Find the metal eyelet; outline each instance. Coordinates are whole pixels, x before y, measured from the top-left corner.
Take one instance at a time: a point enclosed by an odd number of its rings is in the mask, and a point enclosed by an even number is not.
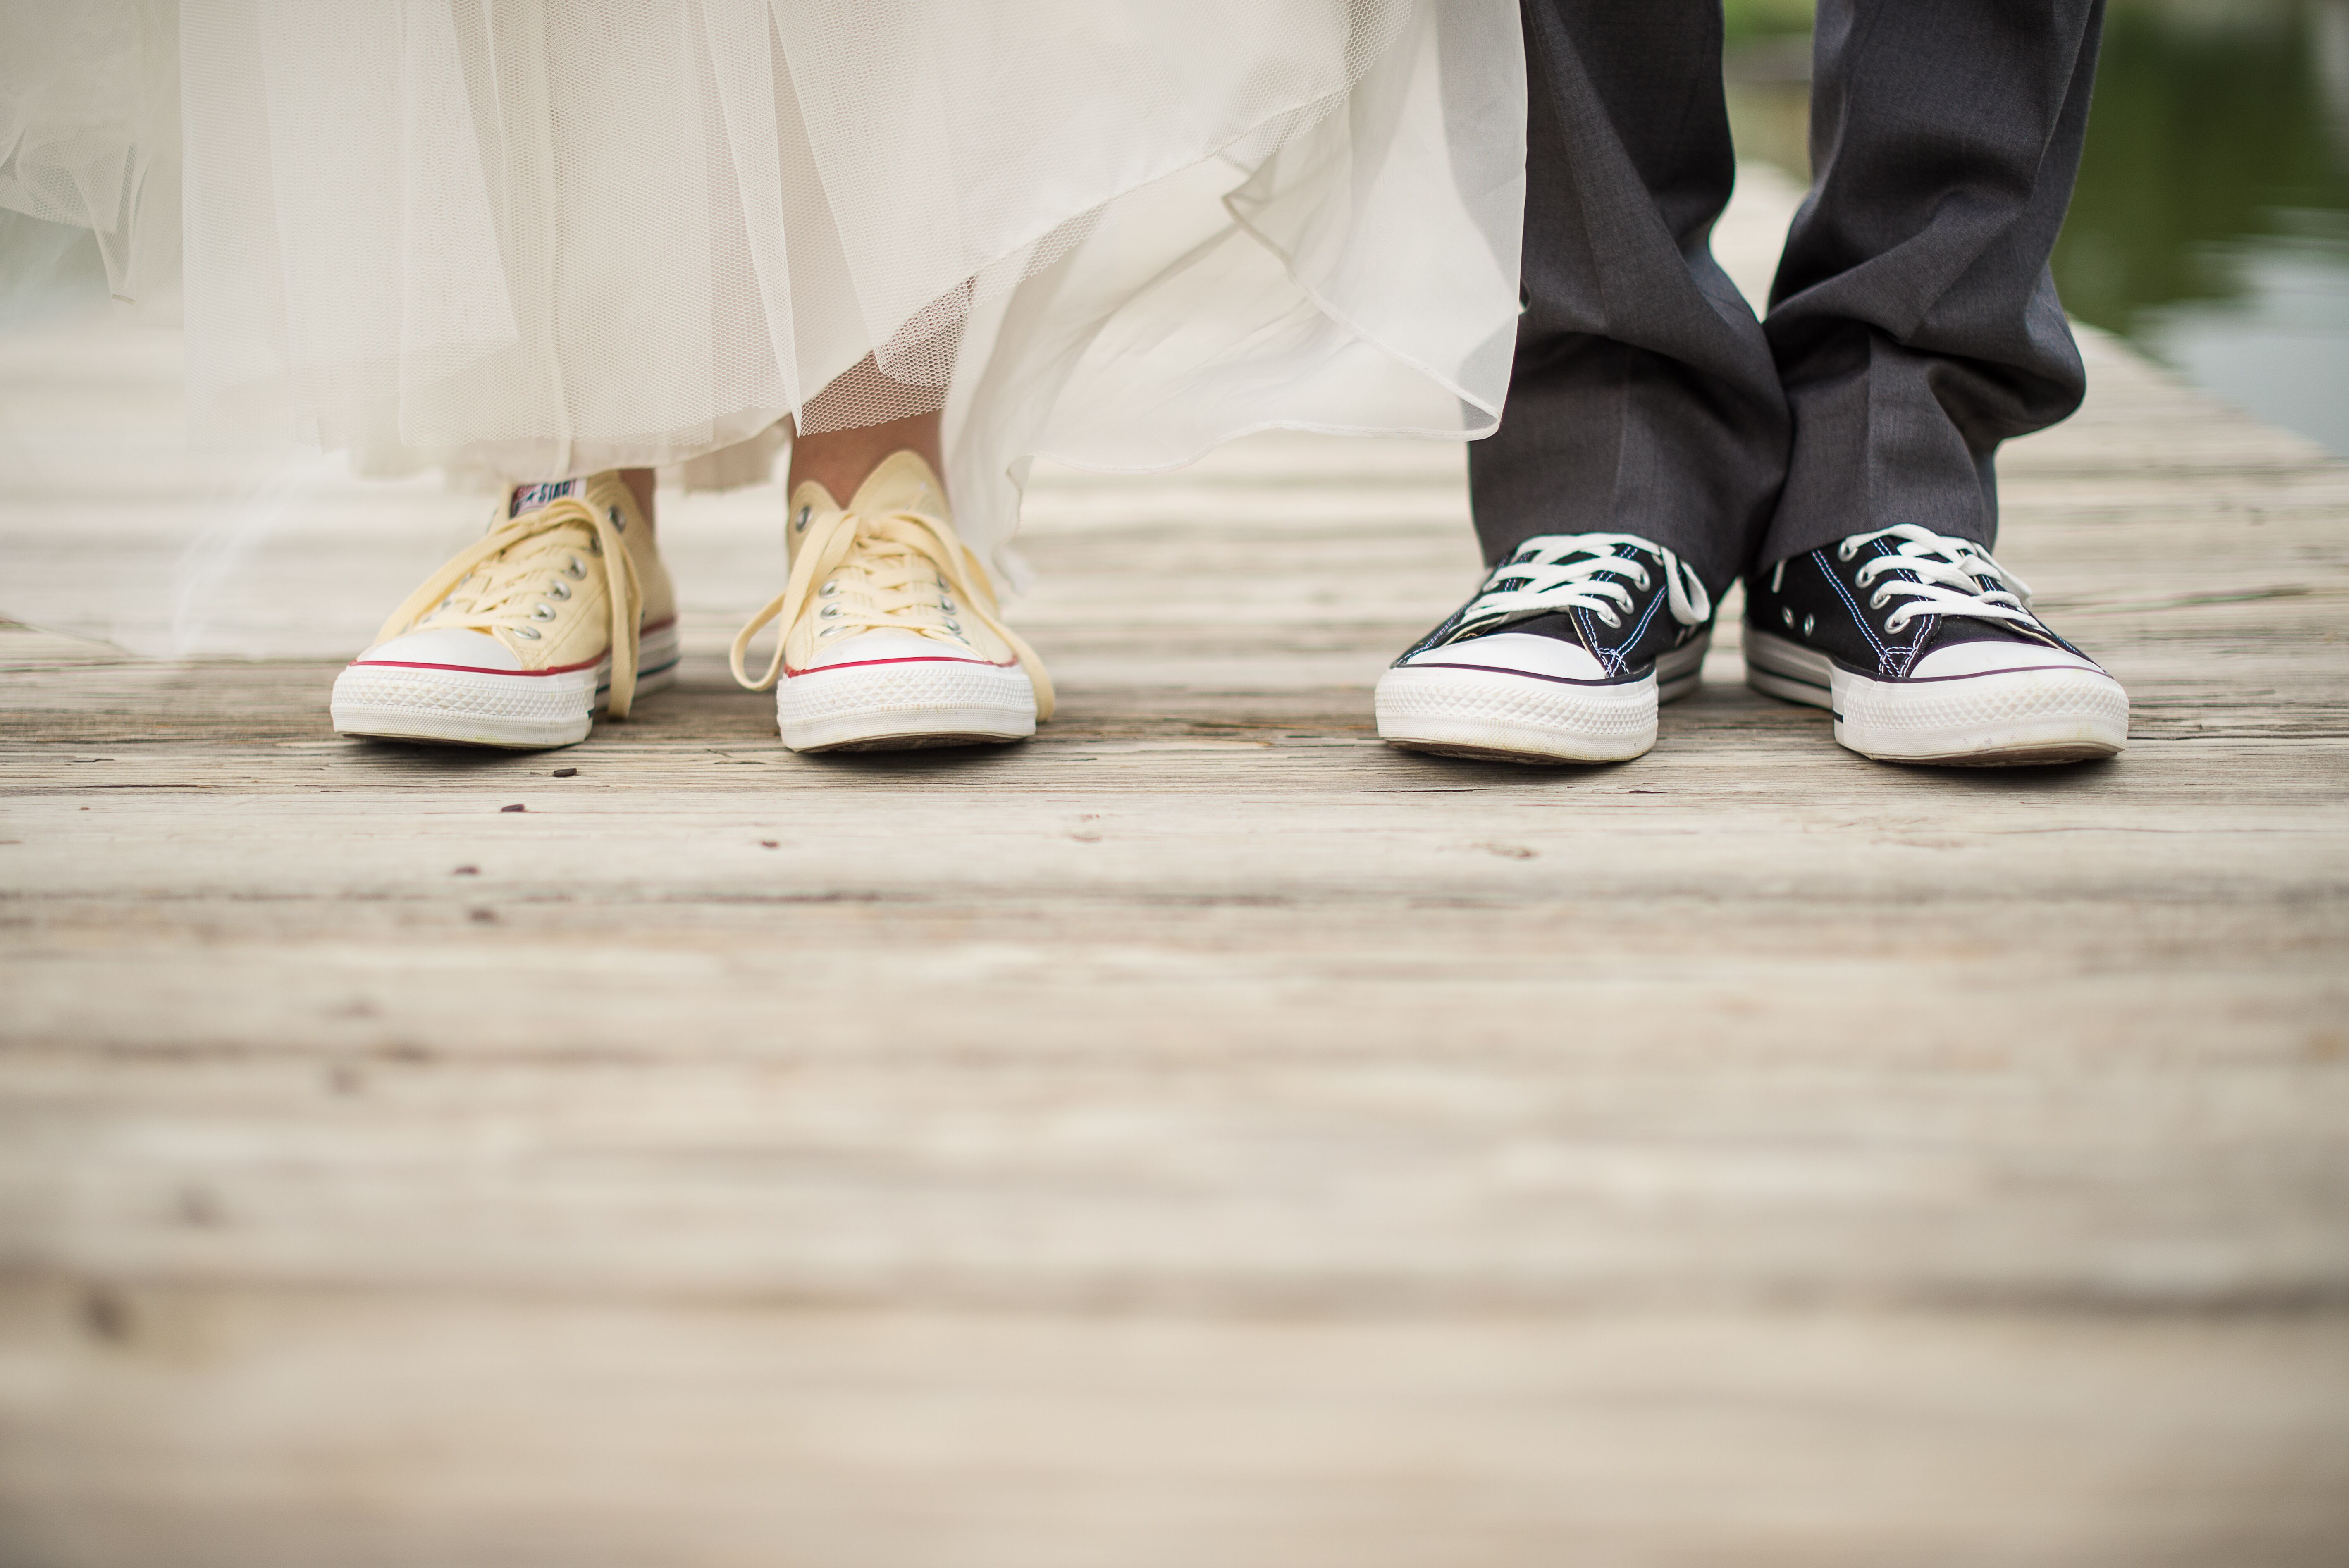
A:
[[[553,621],[556,616],[556,613],[552,606],[541,602],[533,607],[531,614],[533,620],[543,622]]]
[[[591,555],[600,557],[604,552],[600,539],[591,537],[588,542],[588,548]]]
[[[1794,625],[1794,617],[1790,607],[1782,607],[1782,619],[1784,624],[1790,628]]]
[[[550,596],[559,601],[567,601],[571,596],[571,589],[558,577],[551,581],[547,591]]]
[[[608,519],[616,530],[624,531],[626,524],[621,510],[615,504],[607,507]]]
[[[812,517],[812,506],[804,505],[798,510],[792,525],[794,532],[803,532],[810,523]]]
[[[818,633],[819,640],[828,639],[843,633],[850,628],[841,625],[834,625],[823,628]]]
[[[959,634],[962,629],[958,622],[949,617],[943,623],[944,628],[949,632]]]
[[[512,627],[511,629],[515,635],[531,640],[540,640],[541,634],[534,630],[527,627]]]
[[[821,617],[826,620],[838,618],[841,613],[840,607],[836,605],[826,605],[819,613]]]
[[[942,596],[939,606],[942,612],[951,614],[957,612],[957,605],[949,596]]]
[[[575,580],[584,580],[587,573],[585,564],[575,556],[567,557],[566,573]]]
[[[837,581],[828,581],[818,591],[820,597],[830,598],[837,594],[840,591],[840,585]]]
[[[1802,626],[1803,634],[1807,638],[1813,634],[1815,627],[1816,616],[1811,614],[1806,614],[1804,619]]]
[[[1847,542],[1838,546],[1837,552],[1838,560],[1847,562],[1853,559],[1857,552],[1857,545]]]

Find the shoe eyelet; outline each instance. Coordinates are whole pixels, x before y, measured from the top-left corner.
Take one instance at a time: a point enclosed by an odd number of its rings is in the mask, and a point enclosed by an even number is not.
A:
[[[625,531],[626,522],[620,509],[615,504],[607,507],[607,514],[612,526],[617,531]]]
[[[794,532],[804,532],[812,519],[812,506],[803,505],[797,511],[792,526]]]
[[[588,542],[588,549],[591,555],[598,557],[602,556],[604,552],[600,539],[592,537]]]
[[[543,602],[533,606],[531,614],[532,619],[541,622],[548,622],[556,618],[556,613],[552,606]]]
[[[821,617],[827,620],[838,618],[841,613],[840,607],[836,605],[826,605],[819,613]]]
[[[541,634],[535,630],[528,627],[513,627],[510,628],[515,635],[530,640],[540,640]]]
[[[957,605],[951,598],[942,596],[939,606],[941,611],[950,615],[956,613]]]
[[[962,629],[958,622],[952,618],[948,618],[943,622],[944,629],[951,633],[959,634]]]
[[[567,601],[571,596],[571,591],[566,583],[559,578],[551,581],[547,591],[550,596],[559,601]]]
[[[1811,637],[1814,633],[1816,618],[1814,614],[1806,614],[1802,624],[1802,632],[1805,637]]]
[[[1881,590],[1870,594],[1868,604],[1870,609],[1880,610],[1884,608],[1887,594]]]
[[[1847,542],[1837,546],[1837,559],[1847,562],[1853,559],[1857,552],[1857,544]]]
[[[575,580],[584,580],[587,574],[585,565],[575,556],[567,557],[565,573]]]
[[[819,590],[819,597],[829,598],[835,596],[840,591],[840,585],[837,581],[828,581]]]
[[[820,640],[827,640],[849,629],[842,625],[833,625],[821,629],[818,634]]]
[[[1791,608],[1782,606],[1782,619],[1785,625],[1792,627],[1795,622]]]

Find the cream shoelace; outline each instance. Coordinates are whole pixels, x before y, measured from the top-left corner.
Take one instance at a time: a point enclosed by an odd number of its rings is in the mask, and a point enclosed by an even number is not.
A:
[[[1893,553],[1875,556],[1861,566],[1854,581],[1863,590],[1875,583],[1868,606],[1879,611],[1895,596],[1904,600],[1886,620],[1885,632],[1895,635],[1919,614],[1951,615],[2015,623],[2036,631],[2044,629],[2030,610],[2030,589],[1972,542],[1938,534],[1916,524],[1901,524],[1845,539],[1837,548],[1838,559],[1849,562],[1864,545],[1879,539],[1895,538],[1901,542]],[[1914,573],[1920,581],[1877,580],[1897,571]],[[1986,587],[1983,578],[2013,587]]]
[[[1700,624],[1711,616],[1713,606],[1701,579],[1671,551],[1636,536],[1595,533],[1530,538],[1488,576],[1486,589],[1463,609],[1451,642],[1479,635],[1537,615],[1577,609],[1589,609],[1611,629],[1632,606],[1634,588],[1644,590],[1651,580],[1651,567],[1640,556],[1657,558],[1664,573],[1670,614],[1682,624]]]
[[[393,613],[375,639],[379,643],[417,628],[471,629],[527,641],[541,640],[544,624],[558,618],[555,603],[572,597],[576,585],[600,572],[605,575],[611,620],[611,665],[607,713],[616,719],[627,717],[636,686],[642,592],[634,561],[619,531],[605,515],[574,498],[564,498],[496,525],[481,540],[447,562]]]
[[[797,542],[786,587],[740,630],[731,648],[731,667],[739,683],[752,690],[772,688],[783,672],[785,653],[782,637],[764,675],[754,681],[745,665],[751,640],[768,624],[780,622],[785,634],[817,601],[825,640],[874,629],[909,631],[968,652],[957,616],[973,615],[1013,649],[1035,690],[1039,718],[1049,718],[1054,707],[1054,691],[1043,665],[1029,645],[1002,622],[986,571],[944,518],[903,509],[866,516],[846,509],[813,515]]]

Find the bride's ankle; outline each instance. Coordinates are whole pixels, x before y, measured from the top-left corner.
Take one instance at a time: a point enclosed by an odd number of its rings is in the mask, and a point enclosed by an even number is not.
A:
[[[630,492],[647,529],[657,530],[656,492],[656,471],[647,468],[619,469],[619,478]]]
[[[856,427],[801,437],[793,442],[786,494],[810,480],[820,484],[837,500],[846,502],[880,465],[899,451],[910,451],[922,459],[943,484],[940,414],[932,412],[879,424]]]

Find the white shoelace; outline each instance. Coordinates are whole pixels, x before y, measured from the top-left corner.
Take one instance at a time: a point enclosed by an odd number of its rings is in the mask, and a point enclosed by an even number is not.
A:
[[[1589,610],[1611,628],[1618,627],[1633,604],[1633,589],[1645,590],[1651,581],[1651,568],[1640,556],[1656,557],[1664,574],[1668,606],[1674,619],[1685,626],[1703,624],[1713,609],[1702,580],[1671,551],[1637,536],[1592,533],[1530,538],[1488,576],[1486,588],[1464,607],[1452,641],[1472,636],[1541,614],[1580,609]]]
[[[1886,618],[1885,633],[1896,635],[1920,614],[1961,616],[2017,624],[2039,632],[2044,630],[2030,610],[2030,588],[1973,542],[1938,534],[1917,524],[1901,524],[1847,538],[1837,547],[1838,559],[1848,562],[1867,544],[1884,538],[1901,541],[1893,553],[1878,555],[1862,564],[1855,579],[1863,590],[1874,585],[1868,607],[1881,611],[1895,596],[1905,600]],[[1899,570],[1913,573],[1920,581],[1879,580]],[[1990,586],[1984,578],[2010,586]]]

